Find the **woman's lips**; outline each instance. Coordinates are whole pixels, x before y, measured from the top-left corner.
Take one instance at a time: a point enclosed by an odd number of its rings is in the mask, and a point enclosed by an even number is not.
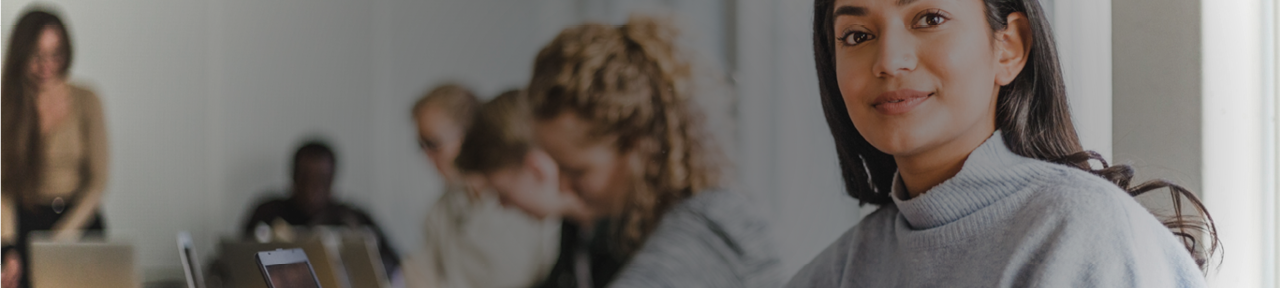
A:
[[[908,89],[902,89],[883,93],[872,102],[872,107],[882,114],[891,115],[897,115],[906,113],[912,110],[934,94]]]

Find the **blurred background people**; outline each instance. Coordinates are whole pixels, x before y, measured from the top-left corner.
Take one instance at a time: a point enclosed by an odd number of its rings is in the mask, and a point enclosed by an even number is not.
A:
[[[4,61],[0,101],[3,111],[3,171],[1,188],[5,205],[4,226],[5,262],[3,287],[28,287],[25,266],[28,262],[29,233],[35,231],[51,231],[54,240],[74,241],[87,233],[101,235],[105,228],[99,208],[108,178],[108,139],[103,117],[102,103],[94,92],[68,82],[68,76],[73,57],[73,48],[66,24],[50,11],[35,9],[23,14],[10,34],[8,51]]]
[[[411,262],[417,267],[407,275],[410,286],[427,287],[528,287],[537,283],[549,270],[555,259],[559,222],[558,218],[534,219],[515,210],[502,207],[496,195],[479,193],[467,186],[455,164],[465,134],[473,122],[479,102],[472,92],[457,84],[445,84],[431,90],[413,106],[412,115],[417,126],[420,146],[445,181],[446,190],[430,209],[424,223],[424,245]]]
[[[247,239],[268,240],[272,238],[259,235],[265,231],[270,235],[280,234],[278,230],[298,226],[306,227],[335,226],[355,228],[370,228],[377,235],[379,252],[388,276],[395,278],[399,271],[400,261],[395,249],[388,243],[386,235],[369,214],[354,206],[340,202],[333,197],[332,184],[337,171],[337,155],[327,143],[318,141],[310,141],[301,145],[293,155],[291,188],[287,198],[268,199],[256,206],[242,227],[243,237]],[[228,265],[246,265],[243,263],[228,263]]]
[[[619,220],[609,231],[614,252],[626,261],[621,271],[610,279],[592,279],[591,287],[602,281],[610,287],[777,287],[779,262],[764,216],[757,215],[745,194],[725,189],[723,156],[703,126],[702,114],[689,93],[689,67],[674,43],[677,31],[652,18],[634,15],[622,26],[589,23],[566,29],[538,53],[528,90],[534,118],[537,143],[558,163],[563,186],[578,194],[592,211]]]
[[[496,194],[504,206],[517,208],[537,219],[562,219],[557,257],[554,266],[538,287],[604,287],[622,265],[620,257],[608,250],[608,237],[596,237],[603,229],[595,229],[597,219],[576,194],[561,187],[557,165],[551,157],[534,143],[532,120],[526,96],[522,91],[514,90],[505,92],[482,106],[466,136],[456,161],[457,166],[464,176],[487,192]]]

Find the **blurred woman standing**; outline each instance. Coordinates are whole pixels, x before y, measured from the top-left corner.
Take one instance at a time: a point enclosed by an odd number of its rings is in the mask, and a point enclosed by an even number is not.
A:
[[[28,234],[33,231],[51,231],[55,240],[75,240],[87,234],[102,234],[105,226],[99,209],[108,175],[108,144],[101,102],[94,92],[67,82],[67,77],[74,54],[67,27],[59,17],[51,12],[35,9],[23,14],[12,32],[3,66],[0,101],[3,111],[3,171],[0,186],[7,209],[5,220],[5,254],[4,287],[27,287],[26,277],[13,278],[25,274],[22,263],[26,263]]]

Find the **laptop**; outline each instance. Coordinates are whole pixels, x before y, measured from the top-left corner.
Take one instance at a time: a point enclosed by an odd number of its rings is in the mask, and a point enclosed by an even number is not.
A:
[[[289,249],[300,248],[304,250],[308,257],[322,288],[341,288],[346,287],[336,255],[330,252],[321,241],[320,237],[308,236],[297,242],[293,243],[274,242],[270,243],[247,242],[236,240],[224,240],[220,246],[221,259],[227,264],[227,279],[223,279],[224,287],[251,288],[267,288],[265,280],[255,261],[256,253],[264,251],[273,251],[279,249]]]
[[[347,271],[348,278],[352,287],[385,288],[390,286],[390,282],[383,264],[376,235],[369,229],[343,229],[339,231],[342,244],[340,254],[343,264]]]
[[[32,241],[31,246],[30,276],[32,288],[135,288],[140,287],[134,271],[134,251],[132,246],[127,244],[104,242],[64,242]]]
[[[205,288],[205,282],[198,255],[195,250],[193,242],[188,232],[183,231],[178,234],[177,240],[180,258],[182,262],[184,272],[188,288]]]

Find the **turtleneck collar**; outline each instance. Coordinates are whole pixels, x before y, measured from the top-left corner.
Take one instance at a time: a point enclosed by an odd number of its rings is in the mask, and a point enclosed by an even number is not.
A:
[[[1030,169],[1019,169],[1019,165],[1037,161],[1013,153],[1005,145],[1000,132],[997,131],[969,155],[957,175],[928,190],[915,198],[910,198],[899,174],[895,173],[894,180],[890,193],[897,208],[913,229],[928,229],[944,225],[958,220],[992,204],[1001,199],[1023,188],[1030,183],[1032,176],[1035,172]]]

